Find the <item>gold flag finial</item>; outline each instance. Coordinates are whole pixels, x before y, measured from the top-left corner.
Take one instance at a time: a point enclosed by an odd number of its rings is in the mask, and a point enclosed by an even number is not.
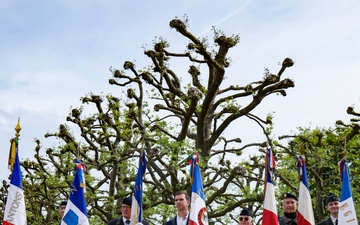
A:
[[[18,138],[20,135],[21,128],[20,125],[20,118],[18,118],[18,122],[15,128],[16,133],[15,134],[15,138],[12,138],[10,141],[11,144],[9,153],[8,164],[9,169],[12,171],[14,166],[16,154],[18,142]]]
[[[20,123],[20,118],[18,118],[18,122],[15,128],[16,133],[15,134],[16,137],[19,137],[20,135],[21,128]]]

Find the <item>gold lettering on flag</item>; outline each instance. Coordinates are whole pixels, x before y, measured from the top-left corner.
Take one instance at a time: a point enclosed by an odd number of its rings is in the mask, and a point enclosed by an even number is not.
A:
[[[17,212],[20,204],[21,204],[21,201],[23,197],[23,194],[19,192],[16,192],[15,198],[13,200],[10,207],[9,206],[8,217],[10,218],[6,220],[9,222],[13,222],[15,218]],[[5,208],[8,209],[8,207]]]
[[[343,213],[343,214],[345,218],[347,219],[346,222],[347,223],[349,223],[355,220],[355,218],[346,218],[347,217],[348,217],[353,214],[355,214],[350,210]],[[343,203],[340,207],[340,209],[341,211],[348,207],[348,205],[346,202],[344,205]]]

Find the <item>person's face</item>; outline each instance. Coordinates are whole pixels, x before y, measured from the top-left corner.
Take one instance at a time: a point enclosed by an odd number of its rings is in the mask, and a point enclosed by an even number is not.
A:
[[[124,204],[123,203],[121,208],[122,216],[126,218],[126,219],[130,219],[131,215],[131,206]]]
[[[296,211],[297,205],[297,201],[295,199],[291,198],[285,198],[282,203],[282,206],[285,213],[295,213]]]
[[[327,204],[327,209],[330,213],[332,215],[337,218],[339,211],[339,202],[337,201],[333,201],[335,202],[331,202]]]
[[[175,196],[175,205],[178,211],[179,210],[188,210],[188,207],[190,203],[190,201],[186,199],[185,194],[180,194]]]
[[[239,219],[239,225],[251,225],[253,220],[252,217],[248,216],[243,216],[241,215]]]
[[[63,218],[66,206],[67,205],[61,205],[59,208],[59,210],[61,218]]]

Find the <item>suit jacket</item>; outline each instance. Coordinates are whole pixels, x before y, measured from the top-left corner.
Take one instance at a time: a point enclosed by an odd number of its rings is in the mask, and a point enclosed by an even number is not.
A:
[[[328,219],[323,220],[316,225],[334,225],[334,222],[333,224],[332,220],[330,216]]]
[[[282,225],[297,225],[297,218],[293,219],[287,218],[284,214],[281,218],[280,216],[279,224]]]
[[[166,225],[177,225],[177,216],[174,217],[170,220],[166,222]],[[190,224],[189,223],[189,217],[188,217],[186,225]]]
[[[125,225],[123,221],[123,217],[119,217],[121,218],[117,218],[112,220],[107,224],[110,225]],[[144,220],[141,222],[145,225],[150,225],[150,223],[148,221]]]

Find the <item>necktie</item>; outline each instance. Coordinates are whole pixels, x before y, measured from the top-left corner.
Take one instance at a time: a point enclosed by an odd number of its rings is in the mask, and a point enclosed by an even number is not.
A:
[[[131,224],[130,223],[130,220],[126,220],[125,223],[127,225]]]
[[[335,220],[335,225],[338,225],[338,219]]]

